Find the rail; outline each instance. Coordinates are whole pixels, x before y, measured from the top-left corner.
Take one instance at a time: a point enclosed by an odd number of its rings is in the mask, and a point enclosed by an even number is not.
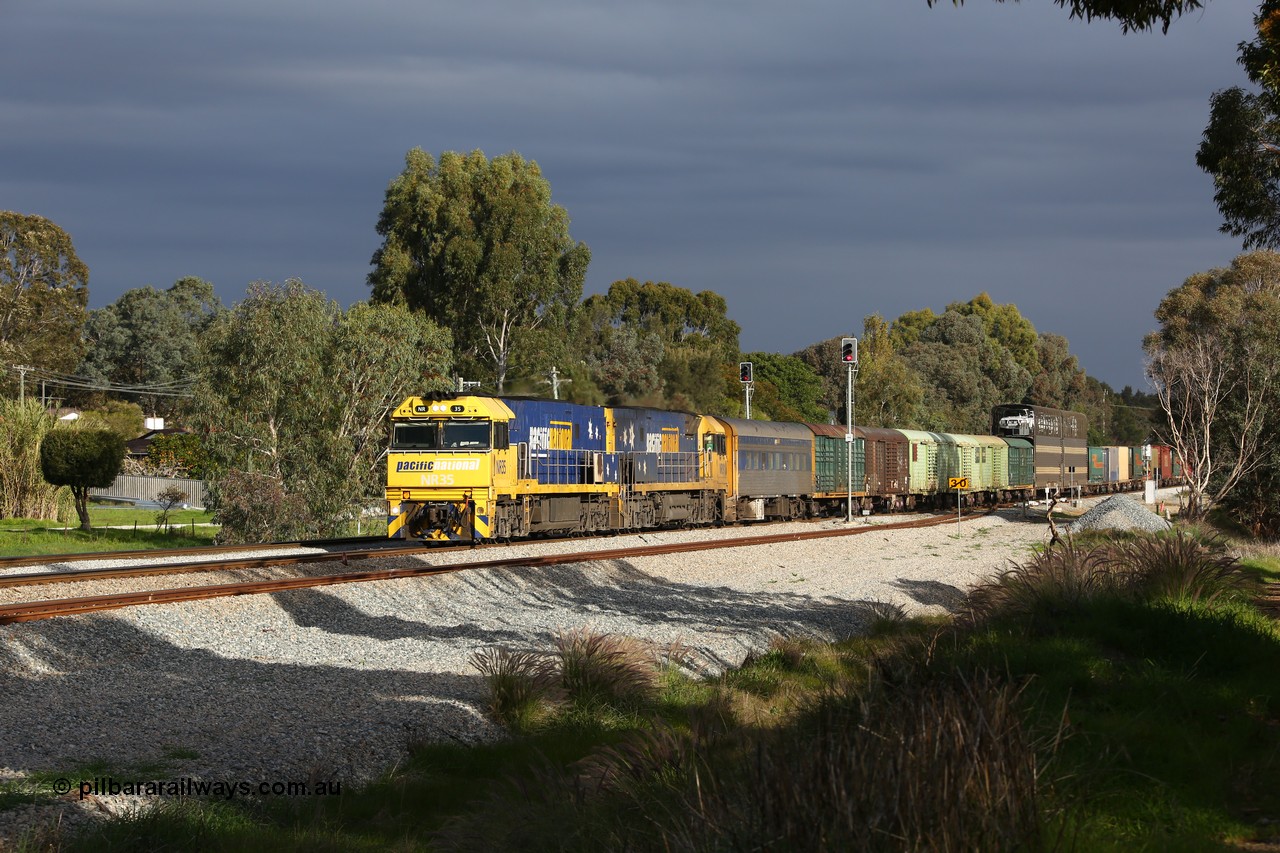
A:
[[[168,603],[273,592],[338,584],[429,576],[468,570],[518,567],[541,567],[573,563],[628,559],[725,548],[747,547],[923,527],[955,522],[955,516],[947,514],[899,523],[785,533],[581,552],[505,558],[446,566],[426,566],[231,583],[106,595],[41,600],[0,606],[0,624],[84,614],[145,604]],[[378,551],[221,561],[206,564],[121,567],[117,569],[62,573],[39,573],[22,577],[22,582],[10,582],[8,586],[70,582],[111,577],[135,577],[153,574],[176,574],[197,571],[242,569],[311,562],[340,562],[385,555],[385,550]],[[397,556],[440,552],[433,547],[408,547],[396,549]]]

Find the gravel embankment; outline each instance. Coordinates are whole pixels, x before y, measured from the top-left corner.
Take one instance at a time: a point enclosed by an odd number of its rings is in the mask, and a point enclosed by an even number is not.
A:
[[[120,775],[143,766],[164,768],[157,779],[195,777],[252,783],[335,778],[349,785],[372,778],[403,758],[409,738],[476,743],[502,736],[484,715],[485,687],[468,658],[488,645],[549,649],[559,631],[581,627],[630,635],[664,646],[675,642],[692,651],[691,666],[699,674],[717,674],[779,635],[849,636],[868,623],[870,602],[893,602],[912,614],[947,612],[974,583],[993,574],[1048,537],[1041,510],[1039,519],[1010,510],[980,520],[909,531],[885,531],[799,543],[531,569],[488,570],[436,577],[335,586],[204,602],[144,606],[109,613],[0,626],[0,782],[39,772],[64,773],[73,786],[95,774],[76,770],[92,763]],[[598,540],[600,549],[723,536],[730,530],[664,532]],[[168,585],[144,580],[78,584],[75,596]],[[59,807],[0,811],[0,846],[14,827]],[[509,548],[511,555],[583,551],[585,542],[550,542]],[[424,559],[435,564],[496,556],[489,554],[435,553]],[[100,811],[120,808],[115,798],[89,799]],[[422,558],[396,556],[378,565],[417,564]],[[69,812],[86,810],[74,791],[66,800]],[[195,583],[217,583],[227,579],[205,572]],[[853,521],[853,526],[873,526],[883,518]],[[373,568],[373,561],[361,561],[351,569]]]

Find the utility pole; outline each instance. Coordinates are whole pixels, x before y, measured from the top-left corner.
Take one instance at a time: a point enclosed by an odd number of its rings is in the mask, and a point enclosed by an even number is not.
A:
[[[16,365],[13,369],[17,370],[20,374],[20,405],[25,401],[25,376],[26,372],[34,370],[32,367],[23,365]]]
[[[457,389],[457,393],[462,394],[469,390],[471,390],[479,387],[482,383],[478,381],[470,381],[464,380],[462,376],[458,376],[457,381],[458,385]]]
[[[556,367],[552,365],[549,380],[541,380],[546,384],[550,384],[553,392],[553,399],[558,400],[558,389],[560,383],[568,383],[573,380],[569,378],[561,378]]]

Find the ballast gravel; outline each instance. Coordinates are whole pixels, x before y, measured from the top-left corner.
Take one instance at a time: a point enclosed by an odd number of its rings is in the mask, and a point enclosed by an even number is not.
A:
[[[44,795],[65,794],[58,802],[0,810],[0,847],[23,828],[57,819],[70,824],[149,800],[113,793],[110,784],[154,780],[162,795],[220,781],[224,796],[297,796],[301,785],[338,782],[346,788],[375,778],[405,759],[410,742],[482,743],[503,737],[503,731],[485,716],[486,686],[469,658],[488,646],[551,650],[558,632],[581,628],[630,635],[660,647],[683,646],[692,675],[720,674],[778,636],[847,637],[865,629],[876,603],[892,603],[912,615],[952,611],[970,587],[1027,555],[1029,548],[1048,539],[1042,510],[1007,510],[981,519],[914,530],[878,530],[888,517],[856,518],[849,526],[870,532],[819,540],[537,568],[486,569],[439,576],[333,586],[188,603],[141,606],[98,614],[0,626],[0,790],[20,783]],[[764,527],[665,532],[596,539],[600,549],[762,533]],[[360,561],[359,570],[492,559],[495,552],[446,552]],[[586,551],[592,540],[532,542],[502,550],[502,557]],[[118,582],[80,583],[76,596],[120,591]],[[813,525],[770,525],[769,534]],[[822,528],[847,526],[842,519],[821,523]]]
[[[1137,530],[1149,532],[1162,532],[1171,528],[1171,523],[1157,514],[1133,497],[1128,495],[1117,494],[1103,500],[1090,509],[1079,518],[1069,525],[1071,532],[1076,533],[1088,530]]]

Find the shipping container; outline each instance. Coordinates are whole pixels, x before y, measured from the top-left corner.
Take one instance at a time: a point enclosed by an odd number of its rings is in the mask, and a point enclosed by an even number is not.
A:
[[[1107,479],[1107,451],[1105,447],[1097,446],[1088,447],[1089,459],[1087,482],[1092,483],[1104,483]]]

